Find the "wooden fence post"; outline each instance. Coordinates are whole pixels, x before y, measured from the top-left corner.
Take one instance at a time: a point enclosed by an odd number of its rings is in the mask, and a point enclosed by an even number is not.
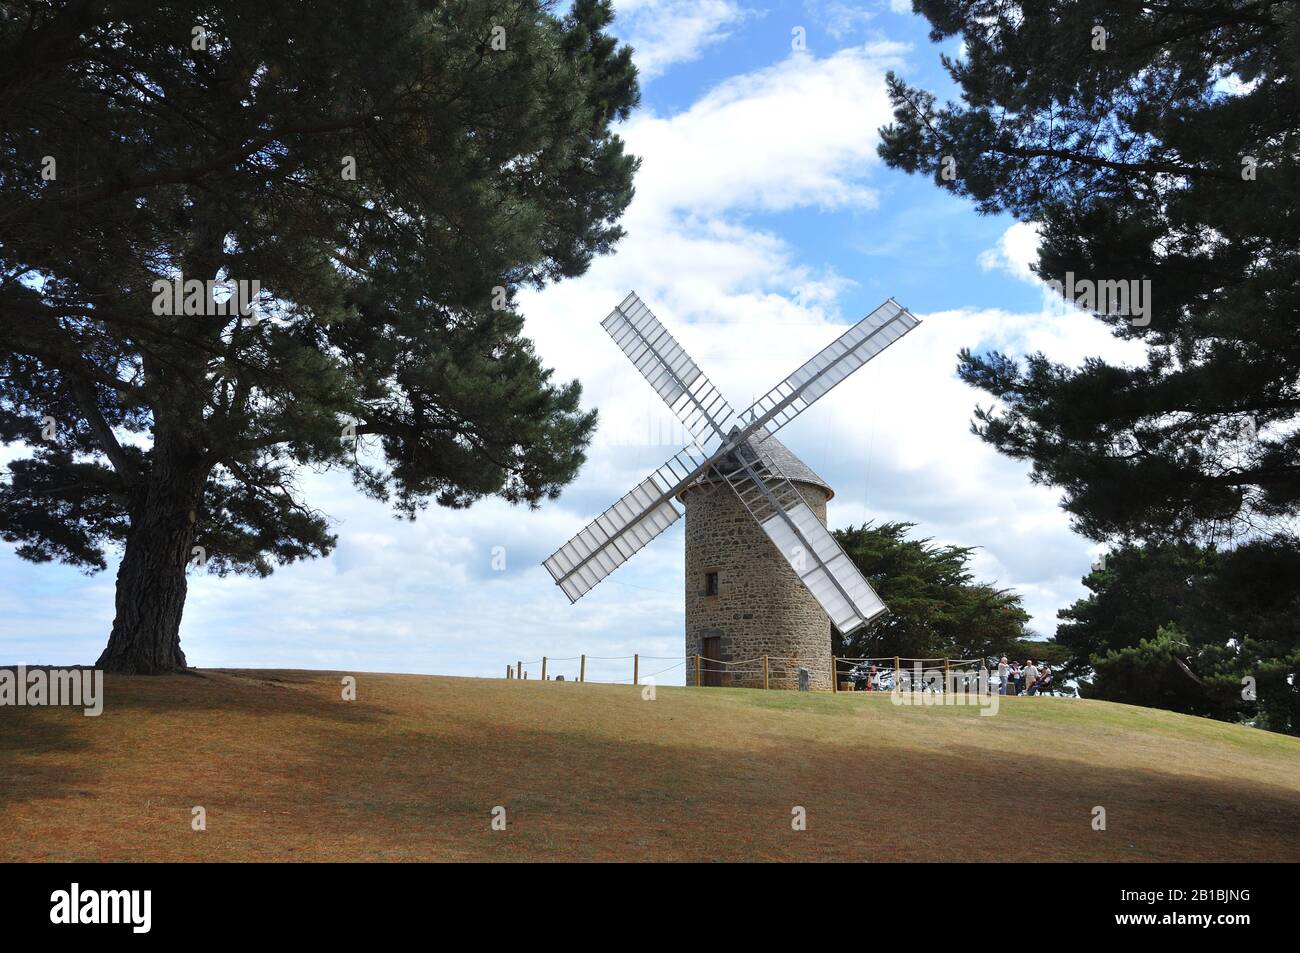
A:
[[[769,673],[768,656],[764,655],[763,658],[763,687],[765,690],[769,688]]]
[[[900,658],[896,654],[895,659],[895,678],[893,684],[893,690],[896,692],[901,691],[901,673]]]
[[[639,684],[639,653],[634,655],[634,686]]]
[[[701,678],[700,656],[697,652],[695,659],[696,688],[702,686]]]
[[[585,682],[585,653],[581,657],[580,665],[579,682]]]
[[[513,668],[507,664],[506,669],[506,673],[507,671],[506,678],[511,680],[513,676]]]
[[[547,678],[547,657],[543,656],[541,660],[541,680],[545,681]]]
[[[945,657],[944,660],[944,671],[945,675],[944,684],[944,693],[948,693],[948,687],[950,683],[950,673],[949,658]]]
[[[838,674],[837,676],[838,660],[834,655],[832,658],[832,689],[833,693],[838,693]]]
[[[517,660],[517,665],[516,678],[522,678],[522,662]]]

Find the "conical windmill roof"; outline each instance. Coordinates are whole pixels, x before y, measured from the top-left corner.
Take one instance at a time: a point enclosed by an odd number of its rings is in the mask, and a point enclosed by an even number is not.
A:
[[[776,437],[769,433],[761,432],[747,440],[747,445],[754,450],[769,468],[779,472],[792,482],[809,484],[823,489],[826,493],[828,501],[834,494],[833,489]],[[708,478],[703,478],[700,482],[708,482]]]

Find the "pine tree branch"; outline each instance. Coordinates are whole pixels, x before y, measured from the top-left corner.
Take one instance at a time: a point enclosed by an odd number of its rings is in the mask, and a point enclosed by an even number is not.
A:
[[[87,191],[59,190],[57,199],[49,197],[54,190],[47,188],[40,193],[42,197],[23,206],[6,216],[0,216],[0,222],[9,226],[74,205],[80,207],[94,204],[123,195],[139,193],[167,185],[193,184],[213,173],[227,169],[250,158],[272,143],[290,136],[311,136],[354,129],[369,122],[374,117],[372,112],[328,123],[280,127],[254,136],[243,144],[195,165],[174,169],[160,169],[150,174],[128,178]]]
[[[61,368],[67,376],[71,393],[82,412],[96,439],[124,483],[131,487],[139,482],[140,473],[134,463],[122,448],[111,428],[100,411],[96,397],[88,380],[78,374],[77,370],[69,363]]]

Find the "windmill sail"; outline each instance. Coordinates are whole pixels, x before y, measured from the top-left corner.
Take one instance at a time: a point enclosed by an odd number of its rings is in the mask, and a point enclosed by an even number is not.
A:
[[[735,422],[735,413],[728,403],[676,340],[633,291],[601,324],[663,400],[668,404],[701,447],[717,448]]]
[[[840,632],[846,634],[887,611],[881,599],[782,471],[772,455],[761,456],[747,443],[719,463],[719,470],[733,490]]]
[[[882,601],[852,561],[808,506],[801,502],[790,509],[774,515],[760,525],[841,633],[847,634],[887,611]]]
[[[547,559],[543,564],[573,603],[681,517],[670,496],[666,500],[653,475],[619,500]]]
[[[747,433],[764,426],[774,432],[796,417],[834,387],[920,323],[910,312],[890,298],[757,401],[741,415]]]
[[[570,600],[574,602],[675,522],[681,515],[674,501],[676,495],[694,483],[711,468],[712,458],[696,447],[687,447],[671,458],[543,562],[545,566]]]

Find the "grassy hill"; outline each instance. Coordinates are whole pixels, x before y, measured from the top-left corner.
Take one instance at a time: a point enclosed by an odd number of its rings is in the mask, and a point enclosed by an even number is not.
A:
[[[980,717],[976,708],[909,708],[892,705],[888,697],[660,687],[653,702],[629,686],[360,674],[356,702],[341,701],[340,673],[284,671],[207,671],[191,676],[107,679],[105,712],[95,719],[67,709],[0,708],[0,860],[543,860],[742,860],[1300,860],[1300,739],[1163,712],[1104,703],[1047,698],[1004,699],[996,717]],[[508,830],[491,831],[490,813],[497,804],[507,808]],[[206,808],[207,831],[191,831],[191,808]],[[807,809],[807,830],[791,830],[792,807]],[[1092,809],[1106,807],[1108,830],[1092,830]]]

